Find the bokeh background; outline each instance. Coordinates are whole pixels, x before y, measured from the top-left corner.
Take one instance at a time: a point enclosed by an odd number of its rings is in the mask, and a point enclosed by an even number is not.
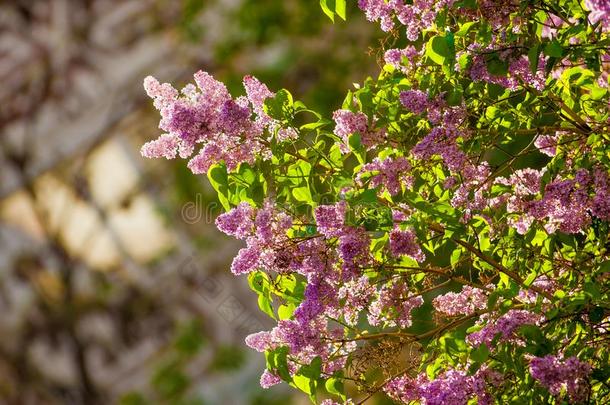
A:
[[[308,401],[282,385],[264,391],[257,384],[265,363],[262,356],[247,349],[242,341],[247,334],[273,326],[260,312],[244,278],[232,277],[227,268],[240,245],[216,232],[213,221],[220,208],[205,177],[192,175],[183,162],[153,161],[140,158],[139,145],[158,136],[158,115],[141,87],[144,76],[152,75],[181,87],[201,68],[226,83],[233,94],[242,94],[241,77],[252,73],[273,89],[286,88],[306,104],[329,115],[340,106],[347,89],[378,71],[380,33],[375,25],[366,23],[352,2],[349,23],[331,23],[312,0],[4,0],[0,6],[0,404],[300,404]]]

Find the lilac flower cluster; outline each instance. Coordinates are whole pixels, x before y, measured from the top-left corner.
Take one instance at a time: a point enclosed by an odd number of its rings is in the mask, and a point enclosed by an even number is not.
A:
[[[548,276],[542,275],[533,282],[532,286],[537,288],[551,295],[553,295],[555,291],[559,289],[557,282],[549,278]],[[531,289],[523,290],[522,288],[519,292],[517,296],[520,302],[527,303],[534,303],[537,301],[539,294]]]
[[[460,172],[467,163],[467,158],[464,152],[460,150],[457,142],[459,138],[466,138],[466,134],[459,128],[467,115],[465,108],[461,106],[455,107],[448,107],[441,94],[440,95],[434,99],[426,102],[426,108],[427,118],[434,126],[430,132],[411,150],[412,155],[419,160],[427,160],[436,155],[441,157],[446,167],[453,172]],[[407,104],[412,108],[421,109],[415,102]],[[424,98],[420,96],[420,102]]]
[[[420,53],[414,46],[410,45],[403,49],[389,49],[385,52],[384,57],[384,61],[388,64],[392,65],[396,69],[401,71],[405,74],[409,72],[409,68],[416,66],[420,58]],[[408,69],[405,60],[408,64]]]
[[[414,157],[420,160],[427,160],[436,155],[440,156],[447,167],[453,172],[458,172],[463,168],[467,161],[465,153],[461,151],[456,141],[461,134],[457,129],[438,127],[434,127],[427,136],[418,143],[411,151]]]
[[[557,229],[566,233],[577,233],[590,224],[591,219],[586,209],[591,208],[593,214],[598,217],[604,219],[609,217],[610,211],[604,211],[602,207],[609,197],[603,188],[595,190],[597,195],[601,193],[600,201],[603,203],[599,206],[593,206],[593,200],[589,196],[588,188],[591,183],[591,177],[586,170],[579,170],[573,179],[556,180],[546,185],[542,199],[528,203],[527,214],[538,220],[547,220],[544,226],[547,233],[554,233]],[[599,172],[600,177],[599,184],[607,183],[607,174]]]
[[[549,135],[540,135],[535,139],[534,145],[538,148],[540,152],[546,155],[551,157],[555,156],[557,152],[557,148],[559,140],[558,139],[558,135],[553,136]]]
[[[318,206],[314,213],[318,230],[323,235],[327,238],[338,238],[337,253],[341,263],[341,268],[344,279],[358,276],[359,269],[362,265],[366,265],[370,260],[370,239],[366,232],[362,229],[344,225],[347,204],[343,201],[332,205],[326,205]]]
[[[434,380],[430,380],[424,372],[414,378],[404,375],[390,380],[383,388],[385,393],[391,398],[402,403],[410,403],[415,400],[428,405],[466,405],[472,399],[476,398],[478,404],[488,405],[493,403],[493,399],[487,390],[489,386],[498,386],[502,381],[502,376],[495,371],[485,368],[481,368],[475,374],[470,375],[465,371],[450,369],[437,376]]]
[[[411,311],[415,308],[420,307],[424,302],[422,296],[412,296],[409,291],[405,283],[402,280],[394,281],[384,284],[378,293],[375,301],[369,306],[368,319],[369,324],[376,326],[385,325],[389,327],[394,327],[398,325],[402,328],[409,328],[412,324],[412,318]]]
[[[344,200],[332,205],[321,205],[317,207],[314,212],[314,216],[317,226],[317,230],[323,235],[328,238],[337,237],[341,235],[343,231],[347,205]]]
[[[375,173],[370,178],[369,187],[374,188],[381,187],[380,192],[386,191],[392,196],[396,195],[402,191],[402,184],[409,188],[413,187],[413,178],[410,174],[411,166],[407,159],[403,157],[387,158],[383,160],[376,158],[373,161],[362,166],[356,177],[356,181],[361,185],[363,184],[363,178],[366,173],[371,172]]]
[[[406,255],[419,262],[425,262],[426,257],[421,248],[417,242],[417,237],[412,230],[402,230],[398,227],[395,227],[390,233],[389,237],[390,243],[390,249],[393,256],[398,257],[402,255]]]
[[[246,344],[251,348],[260,352],[276,349],[281,346],[285,346],[289,348],[288,369],[291,375],[295,374],[301,364],[309,364],[317,355],[323,360],[322,371],[327,374],[331,374],[345,366],[346,354],[356,349],[355,342],[333,343],[343,336],[343,329],[329,329],[327,321],[322,317],[318,317],[305,323],[294,320],[280,320],[277,326],[270,331],[264,331],[249,335],[245,340]],[[266,388],[279,382],[276,370],[266,370],[261,377],[261,387]]]
[[[500,198],[507,201],[507,212],[516,214],[516,217],[510,218],[509,222],[520,234],[525,234],[535,220],[543,221],[545,230],[549,233],[553,233],[559,230],[566,233],[577,233],[591,224],[591,215],[607,221],[610,217],[610,177],[607,172],[600,168],[595,168],[592,174],[586,170],[579,169],[573,179],[555,179],[545,186],[541,199],[535,199],[539,194],[541,186],[541,178],[544,172],[531,169],[517,170],[509,179],[499,178],[495,179],[495,183],[514,187],[513,193],[508,193]]]
[[[433,305],[436,310],[448,316],[465,315],[469,315],[473,314],[478,310],[484,309],[487,305],[487,295],[485,291],[478,288],[465,285],[459,293],[451,292],[435,297],[433,301]]]
[[[479,323],[487,324],[481,330],[469,334],[466,339],[471,345],[478,346],[485,343],[490,349],[492,346],[492,342],[497,335],[499,335],[499,341],[518,342],[517,338],[515,334],[518,328],[524,325],[536,325],[543,321],[544,316],[525,310],[510,309],[508,312],[494,320],[489,316],[481,317]]]
[[[182,91],[182,96],[169,83],[162,84],[149,75],[144,81],[144,86],[149,96],[154,99],[154,104],[161,114],[160,128],[168,132],[142,146],[141,152],[144,157],[173,159],[178,155],[183,158],[187,158],[193,154],[197,144],[202,144],[202,149],[189,161],[188,166],[194,174],[206,173],[210,166],[219,162],[224,162],[229,170],[233,170],[242,162],[253,163],[257,155],[267,159],[270,153],[264,145],[264,133],[266,129],[271,133],[277,132],[279,141],[295,138],[296,132],[292,129],[279,129],[279,124],[264,113],[263,104],[265,99],[274,95],[266,86],[251,76],[246,76],[243,83],[248,96],[233,99],[224,85],[205,72],[199,71],[194,76],[197,87],[191,84],[187,85]],[[252,118],[254,111],[256,118]]]
[[[365,266],[370,263],[371,259],[370,250],[370,239],[367,233],[361,228],[357,228],[347,227],[338,240],[338,248],[337,248],[339,256],[342,260],[341,270],[342,269],[344,278],[349,277],[357,276],[362,266]]]
[[[260,386],[265,389],[270,388],[270,387],[278,384],[282,381],[280,377],[277,375],[273,373],[268,370],[264,370],[260,378]]]
[[[357,324],[360,312],[368,307],[371,301],[376,294],[376,289],[367,276],[362,276],[359,278],[350,280],[341,287],[338,292],[338,297],[342,302],[341,307],[341,312],[336,314],[334,317],[342,316],[348,325],[353,326]]]
[[[516,0],[479,0],[478,3],[480,13],[483,17],[486,20],[496,29],[507,27],[511,22],[511,14],[519,10],[519,2]],[[512,18],[512,22],[515,27],[514,29],[519,29],[519,17],[517,16]]]
[[[585,0],[585,6],[590,12],[588,17],[589,21],[593,24],[600,23],[604,30],[610,30],[610,3],[606,0]]]
[[[399,96],[401,104],[407,109],[412,112],[416,114],[420,114],[426,111],[429,105],[428,94],[420,90],[410,90],[406,91],[402,91]]]
[[[588,377],[592,370],[591,366],[587,363],[581,361],[575,357],[571,357],[562,360],[561,356],[548,355],[543,357],[534,357],[530,362],[530,372],[533,378],[539,381],[543,386],[547,388],[552,395],[559,396],[564,388],[565,389],[571,402],[576,403],[585,402],[589,392]]]
[[[402,0],[358,0],[358,7],[365,12],[366,16],[369,21],[379,21],[383,31],[389,31],[393,29],[395,25],[394,17],[407,28],[407,38],[411,41],[415,41],[418,39],[420,32],[432,26],[439,12],[445,7],[451,7],[457,0],[414,0],[411,4],[407,4]]]
[[[285,251],[280,248],[289,239],[286,233],[292,226],[292,219],[287,215],[276,210],[269,202],[261,209],[256,210],[247,203],[243,202],[235,208],[228,212],[219,216],[216,220],[217,228],[226,234],[246,241],[247,246],[239,251],[232,264],[231,271],[237,275],[251,272],[260,268],[266,268],[281,272],[288,270],[288,263],[283,259]]]
[[[364,113],[360,112],[355,113],[348,110],[341,109],[334,112],[333,117],[336,125],[334,132],[337,136],[341,137],[343,141],[340,145],[342,153],[349,153],[349,136],[356,133],[360,135],[361,143],[369,150],[382,142],[385,137],[385,129],[376,129],[369,125],[368,118]]]
[[[535,74],[531,72],[528,59],[526,55],[522,55],[515,58],[506,57],[509,61],[508,75],[500,76],[493,75],[488,71],[486,55],[476,54],[473,57],[472,63],[469,69],[469,75],[473,81],[482,81],[499,85],[513,91],[519,89],[524,83],[540,91],[544,90],[546,85],[545,64],[544,58],[540,58],[538,69]]]

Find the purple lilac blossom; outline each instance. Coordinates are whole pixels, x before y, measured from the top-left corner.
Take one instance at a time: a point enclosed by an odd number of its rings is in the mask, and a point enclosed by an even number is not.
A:
[[[349,136],[356,133],[360,135],[361,142],[367,149],[371,149],[384,139],[385,135],[385,129],[376,130],[369,125],[368,118],[364,113],[360,112],[355,113],[348,110],[341,109],[334,112],[333,117],[336,125],[334,131],[337,136],[341,137],[343,142],[340,145],[342,153],[349,153]]]
[[[588,17],[589,21],[593,24],[600,23],[604,30],[610,29],[610,2],[607,0],[585,0],[585,7],[591,11]]]
[[[485,343],[490,349],[492,346],[492,342],[497,335],[499,335],[499,341],[506,341],[517,342],[515,333],[520,326],[527,325],[538,325],[544,318],[543,316],[526,310],[518,310],[512,309],[495,320],[489,316],[481,318],[481,322],[487,323],[481,330],[469,334],[466,339],[471,345],[478,346]]]
[[[409,188],[413,186],[413,177],[408,174],[411,169],[411,165],[405,157],[398,157],[396,158],[387,158],[383,160],[376,158],[370,163],[363,165],[356,177],[356,181],[362,184],[362,180],[364,173],[371,172],[377,172],[370,177],[369,187],[374,188],[381,187],[381,192],[386,191],[393,196],[401,192],[403,184]]]
[[[421,114],[426,111],[429,105],[428,97],[427,93],[420,90],[410,90],[406,91],[402,91],[399,96],[401,104],[408,110],[416,114]]]
[[[591,366],[587,363],[581,361],[575,357],[570,357],[564,360],[560,356],[549,355],[542,357],[534,357],[530,362],[530,372],[533,378],[539,381],[541,385],[547,388],[552,395],[557,396],[561,394],[562,389],[566,390],[571,402],[580,403],[586,401],[589,392],[588,377],[592,370]]]
[[[425,261],[426,257],[417,242],[417,237],[413,231],[411,230],[404,231],[396,227],[390,233],[390,249],[393,256],[398,257],[402,255],[408,256],[419,262]]]
[[[539,150],[542,153],[548,156],[552,157],[556,155],[557,151],[558,137],[549,135],[540,135],[536,140],[534,144]]]
[[[342,234],[343,230],[347,205],[344,200],[332,205],[321,205],[315,208],[314,215],[318,231],[327,238],[337,237]]]
[[[434,308],[438,311],[449,316],[464,315],[469,315],[474,314],[477,310],[481,310],[487,306],[487,294],[484,290],[466,285],[462,289],[459,293],[451,292],[435,297],[433,301]]]
[[[412,325],[412,318],[411,311],[415,308],[419,307],[424,304],[422,296],[409,296],[409,292],[405,284],[400,282],[391,282],[384,285],[379,291],[375,300],[370,304],[368,314],[368,322],[373,326],[379,326],[383,324],[389,327],[399,326],[406,329]]]
[[[265,389],[271,388],[270,387],[278,384],[282,381],[280,377],[275,374],[274,374],[268,370],[264,370],[261,376],[260,381],[260,386]]]
[[[415,400],[428,405],[466,405],[472,399],[476,398],[478,404],[489,405],[493,403],[493,399],[488,390],[489,386],[495,387],[502,383],[503,378],[499,373],[482,366],[475,374],[470,375],[465,371],[450,369],[442,373],[431,381],[425,373],[420,374],[415,378],[405,375],[390,380],[383,388],[385,393],[391,398],[402,403],[410,403]]]
[[[233,99],[224,85],[205,72],[199,71],[194,76],[196,87],[190,83],[180,93],[167,83],[162,84],[149,75],[144,81],[144,86],[147,93],[154,101],[155,107],[160,111],[161,117],[159,127],[166,132],[157,139],[143,145],[141,152],[143,156],[151,158],[164,157],[168,159],[175,158],[177,153],[183,158],[187,158],[193,154],[197,145],[201,146],[200,150],[189,162],[187,166],[195,174],[206,173],[213,164],[224,162],[230,172],[243,162],[253,163],[258,155],[264,159],[270,157],[270,152],[265,145],[264,133],[267,129],[271,135],[276,133],[279,141],[293,138],[297,134],[293,129],[285,128],[278,130],[279,124],[266,115],[262,107],[265,98],[273,96],[266,86],[251,76],[246,76],[243,82],[249,97],[240,97]],[[253,111],[256,118],[252,119]]]

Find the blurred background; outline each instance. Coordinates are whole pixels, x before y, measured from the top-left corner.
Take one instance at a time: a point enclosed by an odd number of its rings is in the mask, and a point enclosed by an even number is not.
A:
[[[273,326],[258,309],[245,277],[233,277],[227,269],[240,244],[219,234],[212,223],[220,208],[204,176],[191,175],[184,161],[147,161],[138,154],[141,144],[159,136],[158,115],[142,89],[142,79],[149,74],[182,88],[200,68],[226,83],[234,95],[242,94],[241,77],[252,73],[275,90],[284,87],[309,106],[328,114],[339,107],[350,85],[378,72],[379,34],[375,24],[367,24],[352,2],[349,23],[331,23],[312,0],[3,0],[0,9],[0,404],[300,404],[308,401],[283,384],[263,391],[257,382],[264,367],[264,357],[244,347],[244,336]]]

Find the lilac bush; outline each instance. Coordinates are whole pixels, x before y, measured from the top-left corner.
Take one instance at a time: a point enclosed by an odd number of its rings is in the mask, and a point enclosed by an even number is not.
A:
[[[606,1],[468,0],[359,0],[356,7],[404,47],[381,49],[385,63],[377,78],[367,78],[348,93],[341,107],[328,119],[295,100],[286,89],[273,92],[252,76],[244,77],[245,96],[232,97],[224,85],[202,71],[181,92],[147,77],[145,87],[161,114],[160,128],[167,133],[141,147],[144,157],[189,158],[188,166],[195,174],[206,173],[226,211],[215,221],[219,230],[244,242],[231,267],[233,273],[247,278],[262,310],[277,322],[277,327],[248,336],[246,345],[265,354],[266,366],[259,383],[266,388],[284,382],[306,393],[315,404],[361,403],[373,395],[385,395],[397,403],[433,404],[603,403],[610,401],[608,337],[610,332],[609,302],[610,138],[608,73],[610,69],[610,7]],[[346,1],[320,1],[325,14],[346,19]]]

